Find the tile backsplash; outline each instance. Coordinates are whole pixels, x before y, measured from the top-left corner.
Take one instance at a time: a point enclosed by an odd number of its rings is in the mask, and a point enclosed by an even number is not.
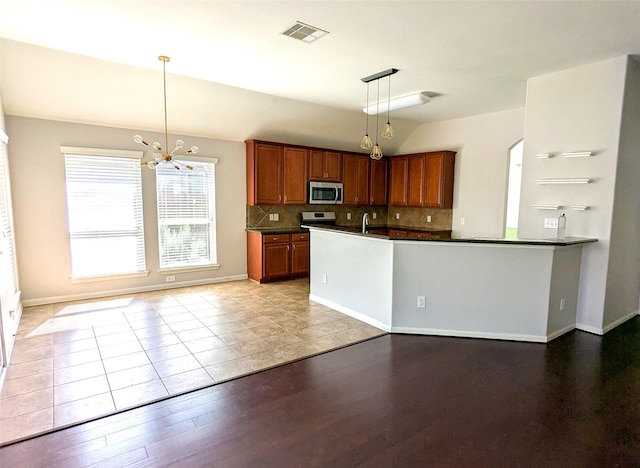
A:
[[[452,225],[452,210],[379,206],[375,207],[367,206],[321,205],[261,205],[259,206],[246,206],[246,228],[294,228],[300,225],[301,218],[300,213],[304,211],[335,211],[338,225],[361,225],[363,213],[369,213],[370,225],[381,225],[411,227],[427,229],[450,230]],[[279,221],[271,221],[269,215],[278,215]],[[429,215],[432,222],[427,222]],[[352,219],[347,219],[350,213]],[[377,215],[373,220],[373,213]]]

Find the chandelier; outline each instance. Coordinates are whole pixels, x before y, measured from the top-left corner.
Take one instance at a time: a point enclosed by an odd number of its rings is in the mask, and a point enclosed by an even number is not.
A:
[[[142,160],[141,165],[153,169],[160,164],[169,163],[177,170],[183,169],[192,170],[192,166],[184,164],[182,162],[174,160],[174,156],[194,154],[198,153],[198,147],[194,146],[183,151],[184,143],[181,139],[176,140],[175,146],[169,152],[168,137],[167,114],[166,91],[166,63],[170,61],[169,56],[159,56],[158,59],[163,62],[164,116],[164,125],[165,143],[164,150],[159,142],[155,142],[151,145],[143,139],[142,135],[134,135],[134,141],[151,148],[154,154],[154,158],[146,162]]]

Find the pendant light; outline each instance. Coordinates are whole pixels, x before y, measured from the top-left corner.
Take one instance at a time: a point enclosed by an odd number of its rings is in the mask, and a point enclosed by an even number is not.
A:
[[[379,120],[377,114],[376,118],[376,142],[373,148],[372,152],[370,156],[372,159],[377,160],[382,159],[383,155],[382,151],[378,143],[378,126]],[[378,79],[377,85],[378,83],[377,94],[377,104],[376,102],[377,109],[377,113],[379,112],[379,92],[380,84]]]
[[[387,122],[384,130],[381,136],[386,139],[392,139],[394,136],[394,131],[390,123],[390,116],[389,118],[390,111],[391,91],[390,93],[391,83],[391,75],[388,78],[388,88],[387,111]]]
[[[368,132],[369,115],[367,111],[366,123],[365,128],[365,134],[361,142],[360,147],[365,150],[369,150],[374,146]],[[369,101],[369,83],[367,83],[366,104],[368,111]]]
[[[142,160],[141,165],[146,166],[151,169],[155,169],[159,164],[170,163],[177,170],[183,169],[192,170],[192,166],[184,164],[178,161],[173,160],[174,156],[193,154],[198,153],[198,146],[193,146],[182,153],[176,153],[184,147],[184,142],[180,139],[177,140],[173,149],[169,153],[168,148],[168,135],[167,114],[166,91],[166,63],[170,61],[170,58],[166,56],[159,56],[158,59],[163,62],[164,120],[165,145],[164,150],[159,142],[155,142],[151,145],[145,141],[141,135],[134,135],[134,142],[150,147],[156,155],[153,159],[146,162]]]
[[[389,78],[388,90],[389,94],[387,102],[387,123],[381,137],[388,139],[393,138],[394,132],[391,126],[389,116],[390,108],[389,104],[390,98],[390,84],[391,76],[400,70],[392,68],[377,73],[361,79],[367,86],[367,104],[365,108],[366,118],[366,132],[360,146],[364,149],[372,149],[370,156],[373,160],[378,160],[382,158],[383,154],[378,141],[379,124],[380,102],[380,79],[385,77]],[[377,81],[376,120],[376,132],[375,145],[371,145],[371,139],[368,134],[368,117],[370,113],[369,108],[369,85],[371,81]]]

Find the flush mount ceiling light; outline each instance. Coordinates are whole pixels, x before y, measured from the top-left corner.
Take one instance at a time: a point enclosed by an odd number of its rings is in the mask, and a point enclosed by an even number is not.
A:
[[[365,135],[362,140],[360,146],[366,150],[372,149],[370,156],[373,159],[378,160],[382,158],[383,154],[378,142],[379,115],[381,106],[380,97],[380,79],[388,77],[388,86],[387,113],[387,123],[382,134],[383,138],[391,139],[395,135],[389,119],[390,105],[391,76],[400,70],[392,68],[366,77],[361,79],[367,86],[367,104],[364,109],[367,114]],[[376,132],[375,145],[372,145],[372,141],[368,134],[368,115],[376,115]],[[369,105],[369,84],[373,81],[377,81],[377,96],[375,108]]]
[[[427,93],[423,91],[400,97],[391,99],[387,101],[382,101],[379,106],[384,110],[392,111],[424,104],[428,103],[432,99]],[[370,106],[366,106],[362,108],[364,112],[370,115],[375,115],[377,112],[375,107]]]
[[[198,146],[193,146],[183,152],[177,152],[184,147],[184,142],[180,139],[176,141],[174,148],[168,153],[168,134],[167,115],[166,92],[166,63],[170,61],[170,58],[166,56],[159,56],[158,59],[163,62],[164,118],[165,140],[165,149],[162,148],[159,142],[154,142],[151,146],[143,139],[141,135],[134,135],[134,142],[150,147],[157,156],[153,159],[146,162],[142,160],[141,164],[151,169],[155,169],[158,164],[165,163],[171,163],[177,171],[183,168],[189,170],[193,169],[191,165],[186,165],[178,161],[173,160],[174,156],[193,154],[198,153]]]
[[[329,32],[298,21],[297,20],[294,24],[280,34],[297,39],[307,43],[313,42],[327,34]]]

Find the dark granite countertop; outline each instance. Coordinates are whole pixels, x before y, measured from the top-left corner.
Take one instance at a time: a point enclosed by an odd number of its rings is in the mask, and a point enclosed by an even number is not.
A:
[[[346,233],[360,236],[393,240],[429,241],[446,242],[479,243],[499,244],[522,245],[537,245],[566,246],[586,243],[597,242],[596,238],[570,237],[560,240],[554,238],[546,239],[523,239],[519,238],[513,239],[507,238],[474,236],[462,237],[456,237],[451,235],[451,231],[437,230],[422,230],[414,228],[404,228],[379,226],[369,226],[367,231],[364,234],[360,228],[355,226],[346,226],[308,225],[307,227]],[[390,236],[389,229],[407,231],[407,235],[396,235],[392,232]],[[416,235],[410,235],[413,233],[419,233]]]
[[[287,234],[304,233],[308,233],[308,228],[297,227],[283,228],[279,228],[273,227],[275,228],[246,228],[246,231],[256,232],[269,235],[270,234]]]

